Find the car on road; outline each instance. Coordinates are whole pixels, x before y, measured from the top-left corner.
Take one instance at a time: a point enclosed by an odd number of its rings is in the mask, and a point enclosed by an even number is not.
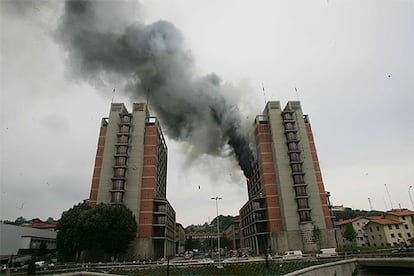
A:
[[[325,249],[320,249],[320,250],[316,255],[317,258],[328,258],[337,257],[337,255],[336,248],[323,248]]]
[[[298,260],[303,258],[303,254],[302,251],[298,250],[294,250],[290,251],[287,251],[283,254],[282,259],[285,260]]]

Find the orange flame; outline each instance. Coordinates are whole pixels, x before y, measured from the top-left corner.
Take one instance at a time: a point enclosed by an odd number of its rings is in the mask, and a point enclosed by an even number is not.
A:
[[[248,183],[250,182],[250,178],[248,177],[246,177],[247,184]]]

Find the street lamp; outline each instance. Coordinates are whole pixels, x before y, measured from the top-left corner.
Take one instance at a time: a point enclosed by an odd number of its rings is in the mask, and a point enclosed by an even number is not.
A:
[[[219,224],[218,207],[218,200],[223,199],[220,197],[212,197],[211,199],[215,200],[216,202],[217,223],[217,231],[218,247],[218,264],[217,268],[222,268],[222,266],[220,264],[220,241],[219,228]]]
[[[413,188],[411,184],[408,188],[408,193],[411,203],[414,209],[414,205],[412,197],[410,191],[411,188]]]

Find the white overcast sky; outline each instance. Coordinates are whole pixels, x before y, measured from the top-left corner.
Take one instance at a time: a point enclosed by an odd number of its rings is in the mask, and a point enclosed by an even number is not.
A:
[[[149,24],[161,19],[172,22],[183,34],[186,47],[193,55],[198,75],[204,75],[215,71],[225,83],[231,83],[243,91],[236,103],[244,113],[246,123],[252,123],[254,116],[262,112],[265,100],[279,100],[283,106],[289,100],[300,98],[304,112],[310,116],[326,190],[331,192],[332,204],[370,210],[369,197],[374,209],[381,210],[402,207],[413,209],[408,192],[414,193],[414,159],[414,1],[382,1],[297,0],[281,1],[161,1],[147,0],[137,5],[136,20]],[[89,196],[101,117],[108,116],[114,83],[98,88],[70,76],[63,48],[57,44],[52,35],[58,25],[63,5],[62,1],[20,1],[14,4],[0,0],[1,46],[0,50],[1,98],[0,133],[1,137],[0,162],[1,171],[0,218],[12,220],[19,216],[27,218],[60,218],[61,213]],[[209,198],[221,195],[218,212],[225,215],[237,215],[238,211],[247,200],[247,189],[243,175],[234,159],[205,156],[193,159],[184,144],[167,138],[169,152],[167,190],[167,197],[177,213],[177,221],[185,225],[203,223],[216,216],[215,202]],[[114,102],[124,102],[130,110],[132,104],[119,87]],[[117,20],[115,11],[113,20]]]

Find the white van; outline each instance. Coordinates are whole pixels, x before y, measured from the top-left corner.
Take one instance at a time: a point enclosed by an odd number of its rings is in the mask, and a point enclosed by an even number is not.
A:
[[[320,250],[316,256],[318,258],[325,258],[336,257],[337,255],[336,248],[326,248],[324,249],[320,249]]]
[[[283,256],[282,258],[285,260],[293,260],[302,259],[303,256],[302,251],[298,250],[295,250],[291,251],[286,251]]]

